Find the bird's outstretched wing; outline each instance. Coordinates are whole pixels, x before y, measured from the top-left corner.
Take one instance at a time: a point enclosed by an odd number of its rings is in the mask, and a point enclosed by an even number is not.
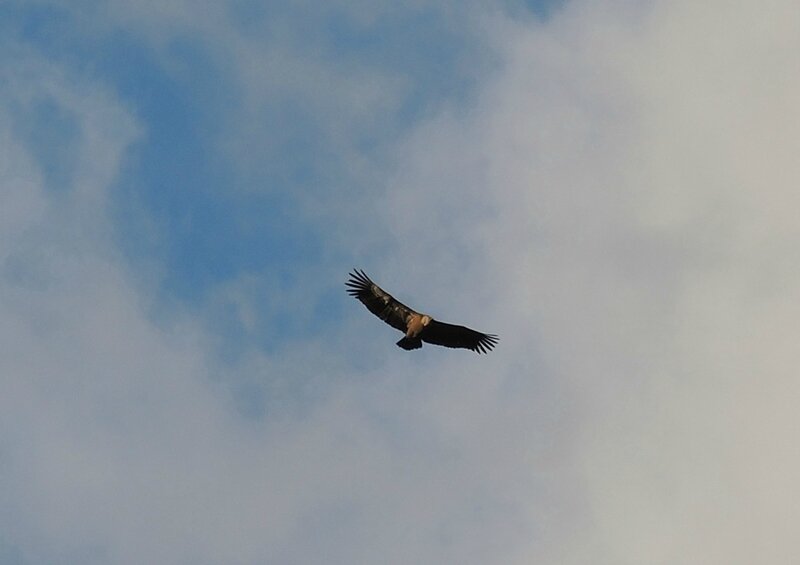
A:
[[[395,299],[377,285],[361,270],[354,269],[346,283],[348,293],[360,301],[374,314],[391,326],[406,333],[408,318],[417,313]]]
[[[432,320],[424,329],[420,334],[420,338],[425,342],[437,345],[453,348],[463,348],[482,353],[487,353],[493,349],[500,340],[496,335],[482,333],[465,327]]]

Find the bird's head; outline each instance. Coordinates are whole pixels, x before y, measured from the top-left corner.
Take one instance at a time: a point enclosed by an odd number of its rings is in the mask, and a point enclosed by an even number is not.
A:
[[[423,315],[421,318],[421,322],[424,328],[425,327],[432,321],[432,317],[428,315]]]

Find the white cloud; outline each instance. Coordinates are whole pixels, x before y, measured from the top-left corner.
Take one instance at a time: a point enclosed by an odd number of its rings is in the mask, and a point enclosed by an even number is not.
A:
[[[457,261],[466,245],[485,256],[467,272],[487,281],[486,268],[496,274],[497,305],[503,314],[497,321],[505,337],[502,356],[538,354],[539,375],[561,380],[574,436],[562,448],[567,479],[554,482],[558,493],[566,496],[578,489],[584,501],[569,513],[581,526],[555,528],[563,537],[543,552],[553,563],[713,563],[790,562],[800,549],[789,525],[798,522],[796,477],[800,459],[793,445],[798,419],[789,399],[800,395],[796,377],[800,275],[796,210],[800,129],[791,103],[800,93],[793,53],[798,49],[799,13],[792,2],[771,2],[768,7],[686,2],[652,3],[647,11],[620,3],[612,7],[577,1],[544,27],[504,26],[509,55],[503,75],[489,88],[471,116],[432,128],[435,137],[412,141],[417,156],[396,193],[403,211],[398,229],[415,240],[410,256],[432,247],[442,264]],[[445,270],[446,291],[466,285],[462,270]],[[532,547],[519,562],[543,559],[540,549]],[[535,509],[541,502],[536,496],[522,505]]]

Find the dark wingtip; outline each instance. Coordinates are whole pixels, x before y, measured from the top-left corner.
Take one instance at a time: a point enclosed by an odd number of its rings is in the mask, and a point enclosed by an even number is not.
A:
[[[484,334],[478,342],[474,350],[479,354],[485,354],[493,350],[495,346],[499,343],[499,337],[494,334]]]
[[[373,283],[363,270],[353,268],[349,275],[350,278],[345,282],[348,294],[354,297],[358,298],[359,294],[368,290]]]

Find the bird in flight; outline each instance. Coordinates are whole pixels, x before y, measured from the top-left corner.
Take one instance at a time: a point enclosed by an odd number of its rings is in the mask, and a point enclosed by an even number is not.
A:
[[[437,321],[428,315],[417,312],[399,302],[373,282],[362,270],[354,269],[346,283],[348,293],[363,303],[369,311],[394,328],[406,334],[396,344],[406,350],[420,349],[423,342],[453,348],[465,348],[479,353],[489,353],[497,344],[499,339],[496,335],[483,333],[461,326]]]

